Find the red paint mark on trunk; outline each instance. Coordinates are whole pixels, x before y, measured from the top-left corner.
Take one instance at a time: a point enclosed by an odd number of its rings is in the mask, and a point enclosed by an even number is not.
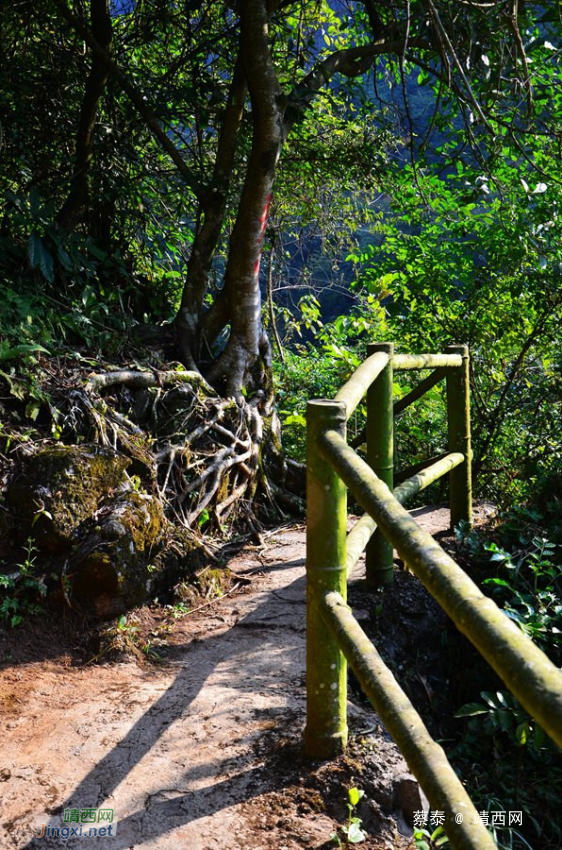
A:
[[[261,233],[263,237],[263,233],[264,234],[268,218],[269,209],[271,202],[272,197],[272,193],[269,193],[266,199],[262,215],[260,219],[261,229]]]
[[[272,196],[272,193],[268,193],[265,204],[261,216],[259,220],[260,224],[260,230],[258,247],[259,255],[254,264],[253,271],[254,276],[258,276],[259,274],[261,258],[261,248],[262,246],[266,228]]]

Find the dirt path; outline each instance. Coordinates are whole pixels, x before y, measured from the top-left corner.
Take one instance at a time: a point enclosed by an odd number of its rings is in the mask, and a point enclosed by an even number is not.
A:
[[[49,658],[48,648],[40,661],[7,665],[0,675],[0,703],[4,732],[0,758],[0,848],[54,847],[149,848],[201,850],[240,848],[317,848],[326,846],[337,824],[322,795],[322,781],[335,784],[342,803],[335,813],[343,821],[350,758],[327,775],[327,767],[304,763],[299,749],[304,717],[305,629],[304,529],[286,529],[269,537],[267,549],[246,551],[231,563],[233,571],[252,580],[245,589],[178,623],[164,666],[142,668],[132,662],[82,667],[65,666],[65,657]],[[351,705],[351,729],[375,729],[377,760],[371,767],[381,773],[368,823],[377,825],[377,834],[362,847],[407,847],[408,828],[400,815],[411,783],[406,766],[368,708]],[[64,810],[113,809],[115,836],[63,840],[59,837],[32,838],[44,827],[62,827]],[[423,519],[434,532],[448,522],[447,512],[436,512]]]

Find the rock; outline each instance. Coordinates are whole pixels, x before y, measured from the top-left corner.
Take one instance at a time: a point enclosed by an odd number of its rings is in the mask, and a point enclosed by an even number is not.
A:
[[[407,823],[412,827],[414,820],[414,813],[420,811],[428,812],[430,807],[429,803],[415,778],[410,774],[403,774],[396,779],[394,788],[395,794],[395,807],[401,810]]]
[[[392,812],[396,798],[396,794],[393,777],[391,776],[381,776],[376,783],[371,792],[373,798],[383,812],[389,814]]]
[[[155,569],[154,563],[160,547],[165,523],[161,503],[154,497],[136,492],[130,492],[121,495],[111,504],[101,510],[96,518],[81,528],[81,540],[68,565],[66,572],[68,584],[68,596],[72,605],[84,613],[103,619],[112,618],[141,603],[149,596]]]
[[[9,486],[6,500],[11,509],[9,519],[17,531],[6,537],[19,538],[20,543],[30,537],[38,548],[41,567],[50,577],[50,600],[56,604],[65,602],[83,614],[109,620],[146,601],[156,591],[170,594],[173,584],[189,580],[201,564],[202,552],[187,529],[174,529],[164,516],[162,502],[153,495],[133,489],[125,470],[132,471],[130,458],[107,447],[87,446],[57,446],[39,451],[30,458],[22,472]]]
[[[93,515],[103,499],[125,484],[125,471],[131,460],[110,448],[93,445],[79,446],[55,446],[37,452],[28,462],[22,474],[11,483],[7,489],[6,500],[15,515],[15,520],[21,534],[24,538],[32,534],[38,547],[53,552],[59,552],[70,547],[74,538],[74,532],[82,522]]]

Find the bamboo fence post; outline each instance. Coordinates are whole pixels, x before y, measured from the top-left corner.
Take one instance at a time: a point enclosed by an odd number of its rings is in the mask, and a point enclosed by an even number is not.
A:
[[[343,401],[310,400],[307,407],[307,538],[306,563],[307,587],[307,719],[304,737],[306,755],[316,758],[330,758],[340,753],[347,745],[347,663],[335,637],[329,632],[321,617],[321,601],[327,592],[335,590],[345,599],[347,586],[346,548],[347,504],[347,489],[331,465],[319,453],[319,437],[328,429],[335,431],[345,439],[347,406]]]
[[[389,355],[389,362],[369,389],[367,395],[367,461],[375,473],[392,491],[393,485],[394,452],[393,447],[393,369],[392,358],[394,351],[394,343],[375,343],[368,346],[368,355],[383,351]],[[374,590],[380,587],[392,585],[393,579],[393,547],[380,530],[376,530],[366,548],[366,584],[369,589]]]
[[[469,364],[469,352],[467,344],[447,346],[446,353],[462,355],[462,366],[447,369],[447,394],[448,438],[449,452],[461,452],[465,458],[465,462],[454,469],[449,473],[450,489],[450,524],[453,529],[462,519],[472,526],[472,480],[471,465],[472,459],[470,425]]]

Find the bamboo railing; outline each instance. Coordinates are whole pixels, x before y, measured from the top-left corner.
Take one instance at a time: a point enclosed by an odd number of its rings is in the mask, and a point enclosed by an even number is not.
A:
[[[307,719],[304,748],[311,757],[330,758],[342,750],[347,744],[347,666],[348,662],[425,792],[433,809],[446,812],[445,829],[453,847],[462,850],[487,850],[496,846],[442,750],[431,738],[426,727],[346,605],[347,577],[366,547],[366,586],[376,589],[392,583],[394,548],[460,629],[468,637],[525,708],[558,745],[562,745],[562,674],[519,628],[488,598],[428,533],[422,530],[403,507],[405,501],[444,475],[449,474],[451,525],[472,521],[470,420],[467,346],[451,346],[445,354],[396,355],[392,343],[370,345],[367,358],[332,400],[310,400],[307,410]],[[407,470],[394,488],[393,418],[445,377],[447,384],[448,453]],[[365,432],[353,443],[367,442],[367,460],[362,460],[346,441],[346,422],[367,394],[367,422]],[[405,397],[393,404],[392,393],[394,369],[430,369],[436,370]],[[347,488],[366,512],[347,535]]]

